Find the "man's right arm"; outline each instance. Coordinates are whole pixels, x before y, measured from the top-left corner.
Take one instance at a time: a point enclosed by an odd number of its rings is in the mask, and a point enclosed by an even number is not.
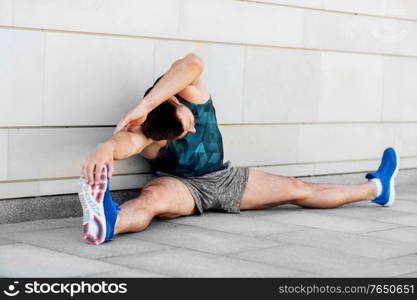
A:
[[[133,132],[122,131],[112,136],[104,142],[99,144],[91,154],[86,157],[81,165],[81,174],[85,181],[90,184],[96,183],[97,185],[102,168],[106,165],[109,167],[109,177],[111,177],[113,173],[113,161],[118,160],[125,159],[137,154],[141,153],[143,149],[152,143],[153,141],[145,136],[140,130]]]

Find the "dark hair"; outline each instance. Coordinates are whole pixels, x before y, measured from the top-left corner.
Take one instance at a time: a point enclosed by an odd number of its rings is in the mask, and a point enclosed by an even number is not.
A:
[[[150,112],[149,112],[145,121],[142,125],[142,131],[145,136],[154,140],[169,140],[174,139],[181,135],[184,131],[183,126],[177,115],[177,108],[175,104],[170,101],[164,101]],[[149,93],[156,84],[162,77],[162,74],[155,82],[152,87],[148,88],[144,95],[144,97]]]

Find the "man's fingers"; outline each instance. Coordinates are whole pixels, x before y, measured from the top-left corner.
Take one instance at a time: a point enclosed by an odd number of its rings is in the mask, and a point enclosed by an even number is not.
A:
[[[116,127],[113,133],[113,134],[117,134],[119,132],[122,127],[122,123],[120,122],[119,122]]]
[[[124,127],[124,120],[121,120],[117,125],[113,133],[114,134],[118,133],[121,129],[122,128]]]
[[[118,133],[119,132],[129,123],[130,119],[126,116],[124,116],[119,122],[117,125],[115,131],[114,129],[114,134]]]
[[[132,124],[128,124],[126,127],[126,131],[130,132],[134,130],[132,128],[133,125]]]
[[[84,180],[85,182],[86,180],[85,164],[83,162],[81,165],[81,176]]]
[[[114,169],[113,168],[113,163],[109,163],[108,165],[109,169],[108,174],[109,174],[109,178],[111,178],[113,174]]]
[[[95,170],[95,178],[94,180],[95,184],[99,184],[100,179],[104,165],[103,163],[99,163],[101,164],[97,164]]]
[[[86,183],[87,181],[88,183],[88,164],[84,163],[83,168],[83,177]]]
[[[127,129],[126,130],[130,132],[138,130],[139,126],[140,127],[142,123],[137,121],[138,120],[133,120],[135,121],[131,121],[127,126]]]
[[[88,163],[87,170],[87,183],[89,184],[93,184],[94,182],[94,169],[95,165],[94,163],[90,163],[89,165]]]

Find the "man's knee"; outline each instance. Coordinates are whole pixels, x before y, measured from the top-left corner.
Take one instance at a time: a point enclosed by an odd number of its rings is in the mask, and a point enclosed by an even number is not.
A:
[[[165,212],[169,210],[169,200],[166,196],[166,187],[160,182],[151,182],[144,186],[139,196],[139,200],[142,204],[143,208],[152,212],[155,214],[159,214]]]
[[[300,180],[296,178],[291,177],[289,178],[291,185],[291,198],[293,199],[292,203],[296,204],[305,200],[311,197],[312,192],[313,192],[311,184]]]

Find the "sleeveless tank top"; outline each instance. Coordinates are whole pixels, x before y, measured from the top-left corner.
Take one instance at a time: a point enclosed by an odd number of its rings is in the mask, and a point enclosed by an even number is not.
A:
[[[165,146],[161,150],[159,157],[153,160],[149,160],[153,172],[161,172],[175,175],[183,177],[199,176],[222,169],[226,167],[223,162],[223,148],[222,137],[217,122],[215,111],[211,97],[203,104],[195,104],[187,101],[179,95],[175,95],[180,102],[188,107],[194,115],[196,124],[195,123],[196,134],[188,133],[184,138],[173,140],[169,140]]]

